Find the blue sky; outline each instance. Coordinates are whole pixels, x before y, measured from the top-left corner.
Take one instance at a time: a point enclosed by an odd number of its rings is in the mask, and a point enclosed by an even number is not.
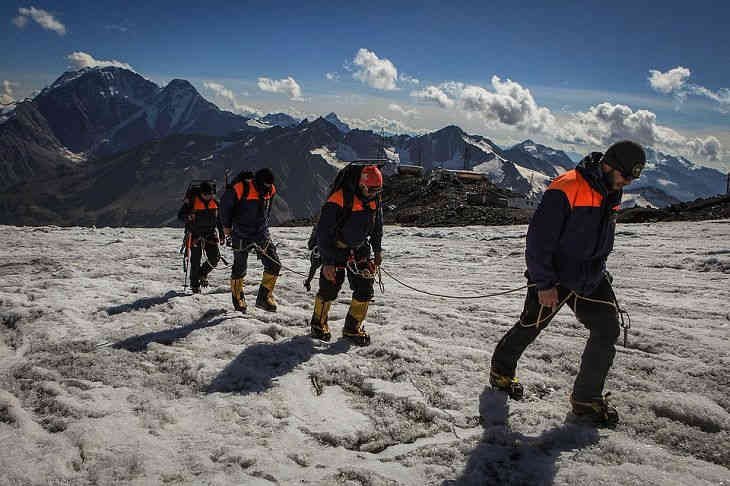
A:
[[[356,2],[333,8],[329,2],[277,2],[276,6],[243,2],[211,3],[202,8],[197,2],[44,2],[25,3],[9,1],[0,6],[4,26],[0,31],[0,77],[3,100],[20,99],[47,85],[66,70],[117,61],[161,85],[176,77],[190,80],[206,98],[231,111],[250,114],[283,111],[300,117],[321,115],[333,111],[353,126],[416,133],[454,124],[506,146],[528,138],[553,146],[582,153],[628,137],[669,153],[684,155],[698,163],[725,169],[730,168],[730,60],[727,52],[730,36],[724,28],[730,13],[727,2],[551,2],[548,9],[540,2],[519,2],[518,6],[486,2]]]

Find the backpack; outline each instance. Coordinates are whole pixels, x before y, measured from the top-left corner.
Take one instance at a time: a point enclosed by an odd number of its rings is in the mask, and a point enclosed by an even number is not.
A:
[[[237,200],[234,207],[234,213],[238,206],[238,205],[247,200],[248,195],[250,191],[250,186],[249,182],[255,178],[254,172],[248,170],[244,170],[239,173],[227,187],[227,189],[233,190],[233,186],[239,182],[243,182],[243,191],[240,200]],[[266,211],[270,214],[272,208],[271,199],[267,202],[263,197],[263,193],[259,193],[259,217]]]
[[[323,206],[332,195],[340,189],[343,189],[343,212],[341,216],[337,221],[336,228],[339,233],[347,220],[351,216],[355,193],[357,189],[364,164],[350,163],[339,171],[329,188],[327,197]],[[317,245],[317,238],[316,236],[318,223],[314,223],[307,245],[309,250],[313,250]]]
[[[200,179],[198,180],[194,180],[189,183],[186,190],[184,198],[190,200],[192,204],[193,197],[200,194],[200,187],[202,183],[207,182],[211,187],[213,191],[214,197],[217,191],[216,184],[216,180],[210,180]]]

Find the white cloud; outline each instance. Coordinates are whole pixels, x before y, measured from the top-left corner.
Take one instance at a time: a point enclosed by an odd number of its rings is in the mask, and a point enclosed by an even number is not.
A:
[[[394,103],[390,103],[388,107],[389,110],[396,112],[406,117],[414,117],[418,114],[417,110],[413,109],[408,109]]]
[[[497,122],[504,125],[536,132],[549,132],[555,123],[555,118],[548,108],[538,106],[529,90],[517,83],[508,79],[503,82],[498,76],[492,76],[492,86],[494,91],[475,85],[465,85],[464,83],[452,81],[443,83],[437,86],[429,86],[419,91],[414,91],[410,95],[421,100],[434,102],[444,108],[456,107],[469,114],[474,114],[480,117],[486,122]]]
[[[663,148],[689,155],[717,161],[722,149],[720,143],[715,137],[689,139],[671,128],[658,124],[655,113],[645,110],[633,110],[625,105],[615,105],[605,102],[590,108],[585,112],[574,113],[571,119],[556,129],[555,136],[559,141],[572,144],[606,146],[623,139],[630,139],[646,146]]]
[[[363,130],[371,130],[375,132],[379,132],[382,130],[389,133],[398,134],[405,134],[418,135],[429,132],[428,130],[422,129],[415,129],[397,120],[388,119],[379,115],[378,116],[365,120],[357,118],[340,118],[351,128],[355,128]]]
[[[74,68],[79,69],[90,67],[106,67],[110,66],[122,68],[134,71],[134,69],[129,64],[116,60],[112,60],[108,61],[95,59],[92,55],[84,52],[75,52],[65,57],[71,61]]]
[[[326,79],[330,80],[337,81],[341,78],[340,77],[338,73],[328,72],[325,74]]]
[[[284,78],[279,80],[274,80],[264,77],[260,77],[258,80],[258,86],[261,90],[269,92],[286,94],[291,100],[298,101],[304,101],[301,95],[301,89],[298,83],[291,77]]]
[[[7,80],[4,80],[2,84],[2,90],[0,93],[0,104],[5,104],[5,105],[13,103],[15,100],[13,92],[13,87],[19,85],[16,83],[14,83]]]
[[[415,85],[419,85],[420,84],[420,80],[403,73],[402,72],[399,76],[398,80],[402,82],[411,84]]]
[[[661,93],[667,94],[678,91],[683,88],[687,80],[690,76],[690,69],[679,66],[664,73],[657,70],[650,70],[649,82],[652,88]]]
[[[18,8],[19,15],[12,19],[12,22],[19,28],[25,27],[30,19],[32,19],[45,29],[53,31],[60,35],[65,35],[66,31],[66,27],[60,22],[50,13],[44,10],[35,8],[31,6],[30,8]]]
[[[429,86],[419,91],[410,92],[410,96],[414,97],[420,100],[434,102],[443,108],[449,108],[453,107],[455,103],[441,88],[434,86]]]
[[[728,105],[730,108],[730,89],[725,88],[714,92],[704,87],[696,85],[689,85],[688,90],[693,94],[706,97],[723,105]],[[722,109],[723,113],[727,111],[727,107]]]
[[[265,115],[263,112],[255,108],[239,103],[231,89],[225,88],[222,84],[214,82],[204,82],[203,86],[213,94],[214,102],[224,109],[229,109],[235,113],[250,117],[260,117]]]
[[[352,63],[360,68],[353,74],[353,78],[357,79],[371,87],[376,89],[389,90],[398,90],[396,83],[398,77],[398,71],[392,62],[386,58],[381,59],[373,52],[360,47]]]
[[[692,154],[704,159],[716,161],[719,160],[722,153],[722,148],[721,144],[717,138],[713,136],[709,136],[704,139],[697,137],[688,141],[687,144]]]
[[[720,111],[727,112],[730,108],[730,89],[725,88],[714,91],[702,86],[692,83],[688,81],[691,74],[690,70],[681,66],[679,66],[664,73],[657,70],[650,70],[650,74],[649,81],[652,88],[661,93],[666,94],[672,94],[681,102],[689,95],[701,96],[707,98],[720,104]]]

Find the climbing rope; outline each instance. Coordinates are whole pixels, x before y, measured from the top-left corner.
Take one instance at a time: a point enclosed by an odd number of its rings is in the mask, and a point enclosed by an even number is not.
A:
[[[498,296],[522,290],[535,284],[529,284],[516,288],[500,292],[478,295],[455,295],[441,294],[419,289],[401,280],[380,266],[380,270],[392,279],[404,286],[414,291],[428,295],[445,298],[462,299],[478,299]]]

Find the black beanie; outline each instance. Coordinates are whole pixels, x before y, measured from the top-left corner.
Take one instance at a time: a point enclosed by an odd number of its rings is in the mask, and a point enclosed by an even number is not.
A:
[[[255,181],[258,186],[263,186],[263,184],[274,184],[274,175],[272,171],[268,168],[262,168],[255,173]]]
[[[646,163],[646,156],[642,147],[637,143],[630,141],[620,141],[610,146],[606,151],[603,157],[603,161],[610,166],[618,170],[625,176],[635,179],[639,177]]]

